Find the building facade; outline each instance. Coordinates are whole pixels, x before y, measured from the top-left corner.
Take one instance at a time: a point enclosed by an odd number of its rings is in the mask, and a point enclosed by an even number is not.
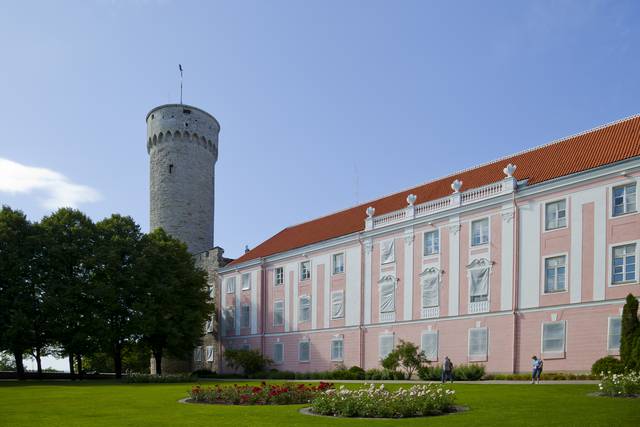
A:
[[[488,372],[529,372],[531,355],[543,356],[547,371],[587,371],[598,357],[619,354],[620,316],[626,294],[639,295],[640,218],[637,197],[640,178],[640,117],[636,116],[446,177],[380,199],[285,229],[219,271],[221,282],[218,292],[221,348],[252,348],[261,350],[280,370],[301,371],[329,370],[340,364],[374,369],[401,339],[419,344],[430,360],[438,364],[448,355],[454,363],[483,363]],[[220,372],[230,371],[221,357],[216,364]]]

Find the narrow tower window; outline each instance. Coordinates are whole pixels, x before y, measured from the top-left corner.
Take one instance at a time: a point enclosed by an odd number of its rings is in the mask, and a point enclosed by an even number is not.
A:
[[[171,175],[173,168],[173,166],[175,165],[171,164],[169,166],[169,172]]]

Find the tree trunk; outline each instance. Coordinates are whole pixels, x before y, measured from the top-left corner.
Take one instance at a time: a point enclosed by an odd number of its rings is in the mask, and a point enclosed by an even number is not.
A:
[[[154,351],[153,353],[155,361],[156,375],[161,375],[162,373],[161,365],[162,361],[162,351],[157,351],[159,352]]]
[[[72,353],[69,353],[69,360],[70,376],[72,380],[75,380],[74,369],[74,358]]]
[[[119,344],[115,346],[113,355],[114,365],[115,375],[116,379],[121,379],[122,377],[122,350],[120,345]]]
[[[13,353],[16,365],[16,371],[18,379],[22,380],[25,379],[25,372],[22,354],[21,352],[15,352]]]
[[[82,356],[83,355],[78,354],[77,353],[76,357],[78,373],[80,379],[82,380],[83,378]]]
[[[37,374],[39,379],[43,378],[42,377],[42,372],[41,353],[39,346],[36,350],[35,357],[37,365]]]

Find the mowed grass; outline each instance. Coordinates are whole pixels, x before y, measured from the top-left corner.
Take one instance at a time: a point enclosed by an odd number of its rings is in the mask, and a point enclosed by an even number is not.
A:
[[[597,389],[595,385],[567,385],[453,384],[457,394],[457,404],[471,407],[468,412],[436,417],[395,420],[336,419],[301,415],[298,410],[306,405],[273,406],[190,405],[178,403],[194,384],[122,384],[111,382],[88,382],[78,383],[0,382],[0,426],[200,426],[316,426],[339,425],[368,426],[510,426],[640,426],[640,399],[617,399],[588,396]],[[216,382],[204,382],[203,385],[212,385]],[[393,389],[400,385],[385,385]],[[352,383],[347,387],[358,387]]]

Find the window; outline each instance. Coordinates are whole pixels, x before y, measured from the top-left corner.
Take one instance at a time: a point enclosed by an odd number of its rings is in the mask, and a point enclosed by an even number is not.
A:
[[[282,285],[284,282],[284,271],[283,267],[279,267],[275,269],[275,285]]]
[[[228,306],[225,315],[225,328],[227,332],[227,335],[230,335],[236,331],[236,309],[233,305],[229,307]]]
[[[226,284],[226,293],[235,293],[236,282],[236,278],[235,277],[231,277],[227,279]]]
[[[280,300],[281,301],[275,301],[274,304],[273,326],[280,326],[284,324],[284,302]]]
[[[379,357],[381,360],[385,358],[393,351],[394,347],[394,336],[392,333],[387,335],[381,335],[379,338]]]
[[[561,321],[559,322],[543,323],[543,334],[542,351],[543,353],[564,352],[565,348],[565,322]]]
[[[479,266],[469,270],[470,280],[470,302],[479,302],[488,301],[490,268],[486,266]]]
[[[489,242],[489,218],[473,221],[471,225],[472,231],[472,240],[471,245],[476,246],[486,244]]]
[[[299,341],[298,353],[298,357],[300,362],[309,362],[310,356],[310,345],[309,341],[301,341],[300,343]]]
[[[621,215],[636,211],[636,183],[632,183],[613,188],[613,216]]]
[[[194,348],[194,361],[199,362],[201,362],[203,357],[203,349],[201,346]]]
[[[612,276],[612,283],[615,284],[628,282],[632,282],[636,280],[636,243],[613,247]]]
[[[333,267],[333,274],[339,274],[344,272],[344,256],[343,252],[338,254],[334,254],[332,257]]]
[[[211,333],[213,332],[214,320],[212,316],[211,318],[207,319],[205,329],[206,333]]]
[[[250,326],[250,305],[248,304],[243,304],[241,307],[241,311],[240,315],[241,325],[242,328],[249,328]]]
[[[386,277],[388,278],[383,278],[383,281],[380,286],[380,313],[390,313],[395,312],[395,277],[391,276]]]
[[[251,287],[251,274],[249,273],[244,273],[241,278],[242,286],[241,290],[249,290]]]
[[[558,201],[552,202],[546,204],[545,209],[545,230],[551,230],[566,227],[567,222],[566,213],[566,200],[562,200]]]
[[[424,249],[423,253],[426,257],[428,255],[439,254],[439,230],[434,230],[436,231],[432,231],[424,233]]]
[[[311,299],[308,295],[304,295],[299,297],[299,310],[298,323],[307,322],[311,320]]]
[[[273,361],[278,364],[283,363],[284,359],[284,343],[275,343],[274,346]]]
[[[439,275],[438,271],[428,272],[428,273],[422,277],[422,308],[436,307],[439,306]]]
[[[469,358],[486,358],[488,351],[488,331],[486,327],[482,327],[480,328],[473,328],[469,330]]]
[[[344,351],[343,342],[343,338],[334,338],[331,342],[331,360],[334,361],[342,361],[343,359],[343,349]]]
[[[214,347],[212,346],[207,346],[206,349],[206,361],[209,362],[213,362],[214,360]]]
[[[545,293],[561,292],[566,290],[566,256],[561,256],[545,258]]]
[[[424,331],[421,337],[421,349],[424,353],[428,361],[436,361],[438,358],[438,331]]]
[[[300,263],[300,280],[302,281],[310,279],[311,275],[311,262],[309,261],[305,261]]]
[[[213,286],[207,286],[207,292],[208,298],[213,299],[215,298],[215,287]]]
[[[331,293],[331,319],[337,319],[344,317],[344,291],[335,291]]]
[[[608,328],[608,350],[620,350],[621,330],[621,317],[611,317],[607,320],[609,321]]]
[[[395,260],[395,248],[394,241],[395,240],[391,239],[386,241],[381,242],[380,246],[381,258],[381,264],[393,263]]]

